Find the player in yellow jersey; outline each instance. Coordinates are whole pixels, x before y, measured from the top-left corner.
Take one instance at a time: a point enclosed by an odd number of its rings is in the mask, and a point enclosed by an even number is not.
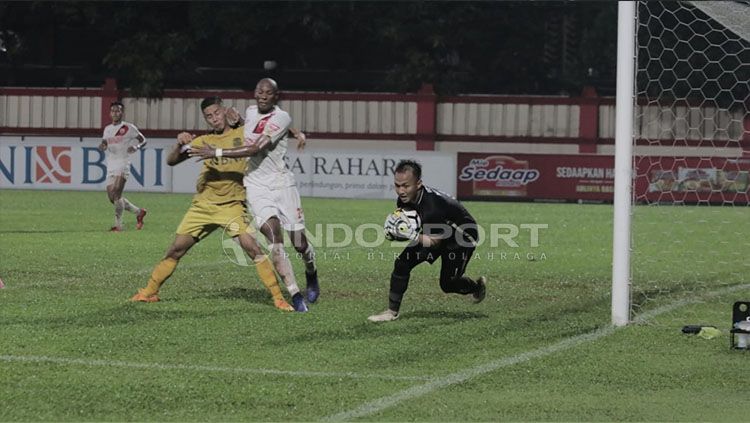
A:
[[[179,261],[195,244],[218,228],[223,228],[227,234],[233,237],[255,262],[257,271],[264,284],[272,295],[277,308],[287,311],[295,310],[283,299],[271,262],[261,250],[252,234],[247,217],[244,203],[245,197],[245,190],[242,182],[247,162],[246,158],[232,158],[220,157],[204,161],[196,186],[197,192],[193,198],[191,205],[177,229],[175,239],[168,249],[165,256],[155,267],[145,288],[140,289],[130,300],[136,302],[159,302],[158,293],[163,283],[171,276]],[[189,149],[211,144],[214,148],[232,148],[243,144],[243,127],[232,129],[228,121],[227,112],[220,97],[208,97],[201,102],[201,109],[206,121],[212,129],[211,133],[197,137],[185,132],[180,133],[177,138],[178,142],[167,155],[167,164],[173,166],[189,159]]]
[[[285,163],[289,134],[294,132],[291,128],[292,119],[289,114],[278,106],[279,94],[278,85],[273,79],[263,78],[258,83],[254,92],[256,104],[247,108],[244,124],[244,143],[240,148],[220,149],[205,145],[191,150],[190,154],[205,160],[213,160],[218,157],[229,158],[249,157],[247,171],[243,181],[246,189],[248,205],[252,212],[256,226],[269,242],[270,256],[291,297],[292,306],[298,311],[306,311],[307,307],[299,288],[290,262],[283,245],[285,231],[299,256],[304,261],[307,286],[307,300],[312,304],[319,298],[320,292],[313,245],[306,239],[304,214],[294,176]],[[298,148],[305,143],[295,135],[298,140]]]

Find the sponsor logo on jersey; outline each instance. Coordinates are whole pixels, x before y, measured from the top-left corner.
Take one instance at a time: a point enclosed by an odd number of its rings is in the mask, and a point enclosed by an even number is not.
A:
[[[129,127],[127,125],[123,125],[117,132],[115,135],[116,136],[123,136],[129,131]]]
[[[272,113],[260,119],[256,125],[253,131],[253,133],[257,134],[261,134],[264,133],[264,130],[270,119],[274,114],[275,113]]]

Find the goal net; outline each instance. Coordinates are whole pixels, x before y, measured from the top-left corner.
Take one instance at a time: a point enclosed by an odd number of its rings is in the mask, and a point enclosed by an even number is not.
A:
[[[637,4],[635,89],[631,237],[631,318],[676,296],[682,297],[750,283],[750,86],[750,1],[667,2],[641,1]]]

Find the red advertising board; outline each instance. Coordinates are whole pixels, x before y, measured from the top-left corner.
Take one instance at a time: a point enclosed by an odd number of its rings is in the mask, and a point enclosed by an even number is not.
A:
[[[710,158],[690,157],[685,158],[665,157],[637,157],[636,162],[636,176],[635,195],[636,201],[694,204],[699,203],[746,205],[750,202],[750,159],[714,157]]]
[[[464,199],[574,200],[597,201],[612,201],[614,186],[614,158],[610,156],[576,155],[543,155],[480,153],[459,153],[457,161],[457,198]]]
[[[614,160],[613,156],[504,154],[490,153],[459,153],[457,163],[457,197],[462,200],[479,199],[509,200],[513,199],[524,200],[597,201],[612,202],[614,189]],[[703,203],[745,205],[750,204],[750,159],[715,157],[708,158],[692,157],[685,158],[644,156],[635,158],[635,178],[634,195],[637,202],[648,203],[657,202],[691,204]]]

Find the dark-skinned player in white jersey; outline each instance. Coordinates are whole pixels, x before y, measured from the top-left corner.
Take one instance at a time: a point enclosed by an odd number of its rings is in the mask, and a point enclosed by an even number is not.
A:
[[[307,306],[300,291],[289,259],[283,247],[284,231],[289,236],[295,249],[304,262],[307,287],[307,300],[312,304],[319,298],[320,292],[314,251],[305,234],[305,218],[293,173],[286,166],[284,159],[287,150],[288,134],[294,132],[290,115],[277,105],[280,93],[276,82],[269,78],[263,78],[257,84],[254,94],[256,105],[248,106],[244,122],[244,146],[233,148],[219,149],[208,146],[192,151],[191,155],[205,159],[217,157],[227,157],[231,158],[248,157],[248,164],[243,182],[246,190],[248,204],[258,228],[268,241],[271,251],[270,255],[276,269],[282,278],[292,298],[292,304],[296,311],[307,311]]]

